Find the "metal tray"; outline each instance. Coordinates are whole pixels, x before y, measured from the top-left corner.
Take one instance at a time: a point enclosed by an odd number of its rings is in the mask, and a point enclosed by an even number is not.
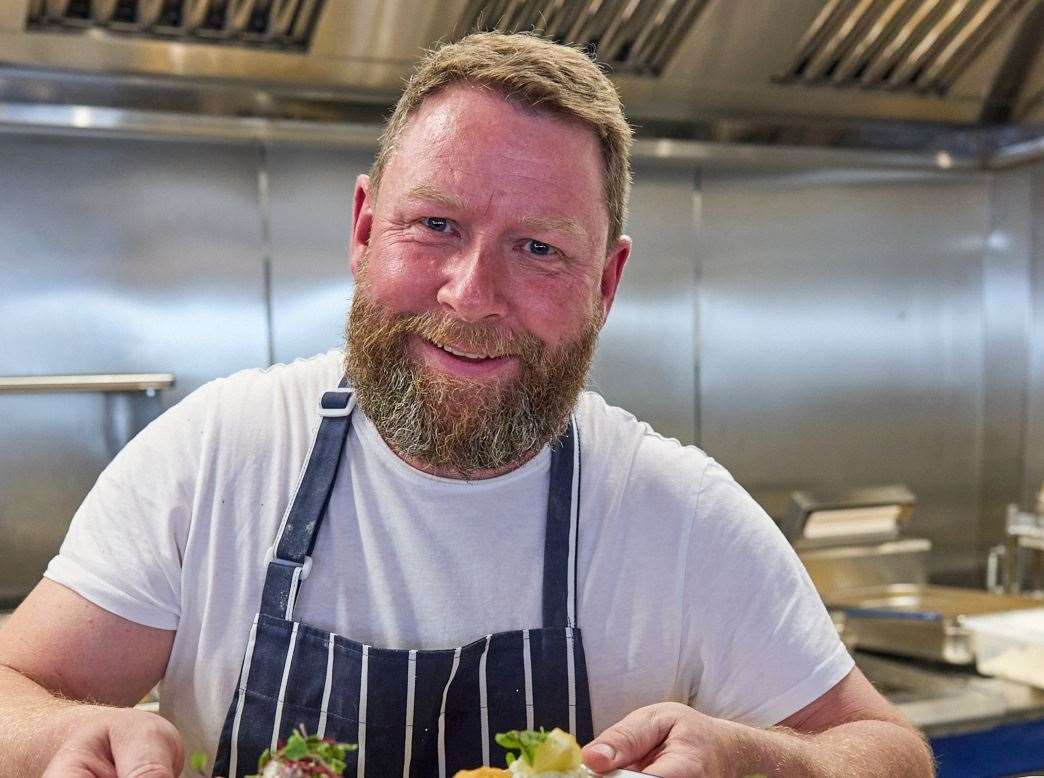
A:
[[[963,617],[1026,608],[1039,608],[1043,604],[1040,599],[1014,595],[1001,595],[974,589],[917,584],[894,584],[885,586],[858,588],[825,593],[826,605],[842,623],[842,633],[847,645],[887,653],[935,660],[958,665],[972,664],[975,659],[970,632],[961,623]]]

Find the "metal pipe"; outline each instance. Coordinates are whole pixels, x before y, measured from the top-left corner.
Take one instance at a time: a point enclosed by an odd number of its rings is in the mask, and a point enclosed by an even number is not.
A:
[[[152,397],[157,391],[171,388],[175,382],[175,375],[167,373],[124,374],[52,375],[24,376],[0,376],[0,393],[33,393],[96,392],[100,393],[123,392],[144,392]]]

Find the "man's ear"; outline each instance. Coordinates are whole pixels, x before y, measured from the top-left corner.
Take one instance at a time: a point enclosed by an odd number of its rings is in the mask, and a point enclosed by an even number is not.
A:
[[[631,252],[632,242],[630,236],[622,235],[607,255],[603,269],[600,284],[600,290],[602,302],[602,324],[604,324],[612,306],[624,268]]]
[[[373,201],[370,196],[370,180],[368,175],[361,174],[356,178],[353,203],[353,219],[351,235],[348,250],[350,268],[353,276],[357,276],[359,265],[369,243],[373,220]]]

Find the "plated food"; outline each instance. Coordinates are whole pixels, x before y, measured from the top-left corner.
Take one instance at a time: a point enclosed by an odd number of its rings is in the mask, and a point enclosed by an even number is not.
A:
[[[515,730],[495,735],[496,742],[507,750],[507,769],[485,766],[457,772],[453,778],[590,778],[595,775],[582,762],[582,752],[574,736],[558,727],[549,731],[541,730]],[[275,751],[267,750],[260,757],[257,774],[249,778],[339,778],[345,769],[347,754],[356,750],[357,746],[309,735],[302,730],[293,733],[283,745]],[[203,773],[206,767],[207,757],[202,753],[191,756],[190,767],[194,772]]]
[[[507,769],[485,767],[459,772],[453,778],[587,778],[594,775],[582,762],[582,752],[574,736],[558,727],[548,732],[542,728],[538,730],[514,730],[496,735],[496,742],[507,750]]]
[[[262,753],[258,765],[258,774],[249,778],[340,778],[345,768],[347,754],[356,750],[357,746],[353,744],[340,743],[308,734],[301,730],[291,734],[283,746],[274,751],[268,749]],[[190,766],[195,772],[203,773],[206,766],[206,755],[196,754],[190,759]]]

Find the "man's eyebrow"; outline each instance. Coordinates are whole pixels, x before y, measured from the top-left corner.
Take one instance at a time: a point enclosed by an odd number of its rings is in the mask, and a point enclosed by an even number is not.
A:
[[[406,199],[417,201],[432,202],[445,207],[462,211],[467,209],[467,204],[463,199],[457,196],[444,192],[429,184],[419,184],[410,189],[406,195]]]
[[[560,216],[524,216],[520,221],[523,226],[534,231],[566,232],[582,240],[589,238],[588,232],[579,221],[570,217]],[[406,195],[407,200],[433,203],[451,209],[459,211],[467,211],[468,203],[464,198],[445,192],[430,184],[422,183],[411,188]]]
[[[521,222],[525,227],[538,231],[566,232],[582,240],[589,237],[587,232],[580,222],[570,217],[558,216],[541,217],[527,216],[522,218]]]

